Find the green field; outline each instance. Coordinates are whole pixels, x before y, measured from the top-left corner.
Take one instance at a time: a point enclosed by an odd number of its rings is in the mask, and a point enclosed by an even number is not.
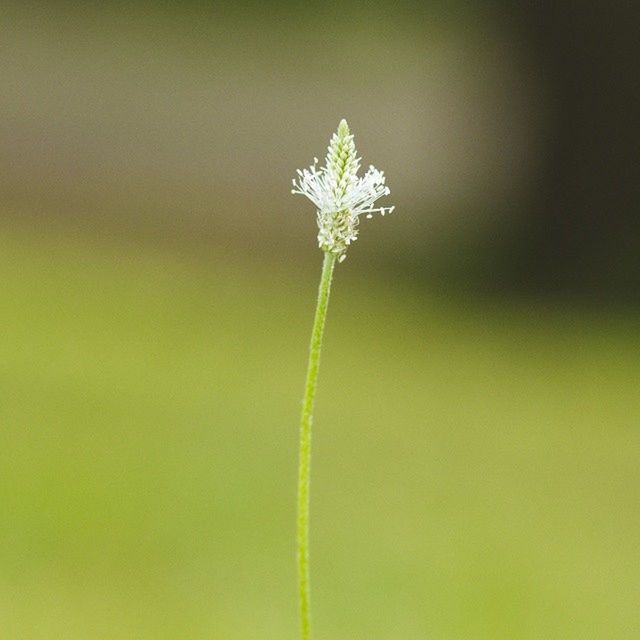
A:
[[[4,230],[0,236],[0,427],[0,637],[9,640],[197,640],[294,639],[297,633],[294,543],[297,423],[320,258],[316,268],[227,255],[205,258],[172,249]],[[635,640],[640,637],[640,335],[635,317],[524,303],[505,305],[444,301],[407,284],[365,275],[356,250],[338,270],[328,322],[315,421],[312,499],[312,576],[314,631],[316,640]]]

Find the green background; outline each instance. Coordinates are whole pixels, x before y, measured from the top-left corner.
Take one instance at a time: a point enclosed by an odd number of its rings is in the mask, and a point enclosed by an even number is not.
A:
[[[1,444],[0,612],[4,638],[295,638],[296,618],[294,543],[297,420],[314,299],[315,268],[296,272],[273,263],[203,258],[187,253],[48,236],[44,239],[4,228],[0,264],[3,293]],[[420,296],[411,287],[347,270],[352,256],[337,269],[327,331],[315,426],[312,502],[312,564],[315,632],[318,638],[634,638],[638,627],[638,430],[638,340],[632,318],[553,308],[532,310],[519,304],[489,306]]]

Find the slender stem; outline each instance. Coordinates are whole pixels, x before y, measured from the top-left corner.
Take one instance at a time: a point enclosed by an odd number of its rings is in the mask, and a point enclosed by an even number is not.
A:
[[[310,475],[311,437],[312,417],[316,390],[321,348],[333,271],[336,259],[334,255],[325,252],[310,346],[307,372],[300,427],[298,490],[297,549],[301,640],[309,640],[310,634],[309,552],[309,497]]]

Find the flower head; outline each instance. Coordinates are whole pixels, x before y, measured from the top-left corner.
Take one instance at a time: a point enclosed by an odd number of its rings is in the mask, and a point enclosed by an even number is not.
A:
[[[381,197],[391,192],[385,184],[384,173],[371,166],[363,176],[358,177],[357,173],[360,167],[360,158],[358,158],[353,136],[350,132],[347,122],[343,118],[330,141],[324,167],[318,168],[318,159],[307,169],[297,171],[298,178],[293,180],[292,193],[304,195],[314,203],[317,209],[317,220],[319,229],[318,238],[319,248],[335,255],[340,261],[344,260],[348,246],[357,238],[359,215],[364,214],[370,219],[373,213],[391,213],[395,207],[373,207],[374,203]]]

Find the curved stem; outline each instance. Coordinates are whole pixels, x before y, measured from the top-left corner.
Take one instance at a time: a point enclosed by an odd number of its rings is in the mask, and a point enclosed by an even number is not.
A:
[[[326,251],[324,258],[309,352],[309,356],[300,427],[297,518],[297,551],[301,640],[309,640],[310,634],[309,554],[309,497],[310,475],[311,437],[312,418],[316,389],[322,340],[328,304],[331,283],[336,257]]]

